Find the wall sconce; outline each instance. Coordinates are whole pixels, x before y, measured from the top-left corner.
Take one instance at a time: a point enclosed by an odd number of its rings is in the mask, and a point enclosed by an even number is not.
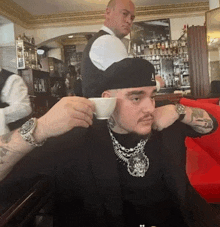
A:
[[[45,50],[41,49],[37,49],[37,54],[39,55],[43,55],[45,52]]]

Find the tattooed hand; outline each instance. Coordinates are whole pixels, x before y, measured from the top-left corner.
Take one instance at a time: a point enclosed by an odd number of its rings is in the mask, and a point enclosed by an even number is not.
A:
[[[200,133],[206,133],[210,132],[213,128],[213,122],[212,120],[206,111],[202,109],[195,108],[191,108],[192,113],[191,114],[191,120],[189,124],[192,124],[192,126],[194,129],[196,131]]]
[[[197,108],[186,107],[186,114],[182,122],[186,124],[191,126],[194,130],[202,134],[206,134],[212,131],[214,127],[213,125],[213,121],[209,115],[205,110]],[[155,120],[153,125],[151,126],[155,129],[160,131],[161,130],[171,125],[178,119],[178,115],[173,104],[160,107],[156,108],[153,114],[154,114],[154,118]]]

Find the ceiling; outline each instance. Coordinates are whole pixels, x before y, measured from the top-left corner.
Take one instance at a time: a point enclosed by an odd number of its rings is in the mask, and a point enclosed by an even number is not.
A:
[[[42,28],[54,26],[64,26],[99,24],[103,24],[105,9],[109,0],[37,0],[0,0],[0,14],[15,23],[25,28],[29,29]],[[136,20],[140,21],[154,19],[170,17],[178,15],[185,16],[189,14],[194,15],[198,15],[199,13],[203,13],[209,9],[209,0],[133,0],[136,6]]]
[[[9,20],[18,24],[25,28],[30,29],[57,26],[64,26],[98,24],[102,24],[104,19],[104,11],[109,0],[0,0],[0,25],[9,22]],[[178,14],[184,15],[190,13],[193,15],[207,11],[209,0],[132,0],[136,6],[136,21],[143,21],[142,18],[147,16],[149,19],[157,17],[164,18],[171,17],[172,15],[176,16]],[[70,44],[79,42],[86,43],[86,34],[74,34],[74,37],[70,40],[67,36],[61,37],[53,42],[51,42],[50,48],[56,47],[58,45],[72,45]]]
[[[86,11],[90,11],[105,10],[107,4],[109,0],[45,0],[13,0],[13,2],[14,2],[23,8],[31,14],[34,15],[45,15],[57,13]],[[146,6],[159,5],[174,4],[190,2],[207,2],[207,0],[133,0],[136,6]]]

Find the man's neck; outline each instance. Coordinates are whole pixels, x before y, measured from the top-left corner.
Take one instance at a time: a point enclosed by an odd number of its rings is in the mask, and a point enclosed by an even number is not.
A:
[[[109,117],[111,118],[108,120],[108,125],[110,129],[114,132],[118,134],[128,134],[129,132],[125,130],[121,127],[118,125],[117,124],[113,117]]]
[[[120,38],[114,30],[114,28],[110,27],[112,26],[106,25],[104,22],[104,25],[106,29],[111,31],[110,34],[114,34],[117,38],[122,39],[125,37],[123,36],[121,37]],[[107,30],[107,32],[108,32],[108,31]]]

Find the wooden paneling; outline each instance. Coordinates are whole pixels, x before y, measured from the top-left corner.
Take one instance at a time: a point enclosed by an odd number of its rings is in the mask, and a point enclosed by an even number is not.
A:
[[[188,29],[188,45],[189,61],[190,73],[191,93],[193,97],[198,98],[207,98],[210,92],[209,76],[208,69],[208,51],[207,47],[206,28],[205,26],[193,26]]]

